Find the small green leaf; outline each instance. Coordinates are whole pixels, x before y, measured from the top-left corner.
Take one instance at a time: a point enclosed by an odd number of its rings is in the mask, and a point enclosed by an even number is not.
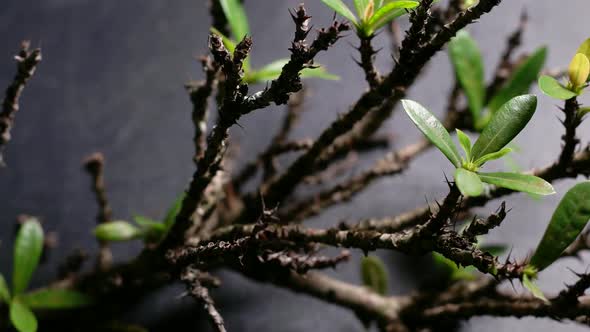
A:
[[[42,227],[37,219],[31,217],[22,224],[17,235],[14,247],[13,280],[12,280],[14,296],[21,294],[27,288],[31,278],[38,265],[43,248],[44,235]]]
[[[451,260],[445,257],[441,254],[437,252],[432,252],[432,256],[434,263],[446,272],[451,280],[475,280],[477,270],[473,266],[461,267],[457,266],[457,264]]]
[[[164,219],[164,225],[166,226],[166,230],[169,230],[175,222],[176,218],[182,207],[182,203],[185,197],[186,197],[186,193],[184,191],[183,193],[179,195],[173,203],[173,204],[168,210]]]
[[[539,74],[543,68],[547,54],[547,47],[542,47],[537,50],[515,69],[513,73],[506,81],[495,95],[491,99],[488,105],[489,111],[494,112],[513,97],[527,93],[529,90],[531,85],[536,81]]]
[[[341,0],[321,0],[323,3],[332,9],[337,13],[342,16],[348,20],[356,26],[358,25],[357,19],[356,18],[354,14],[345,3]]]
[[[17,296],[12,301],[10,305],[10,319],[14,327],[20,332],[36,332],[38,327],[37,319],[31,310],[25,305],[21,301]]]
[[[358,16],[361,17],[364,13],[367,6],[369,2],[369,0],[354,0],[354,5]]]
[[[233,53],[236,47],[236,42],[225,35],[215,28],[211,26],[210,31],[213,33],[221,37],[223,43],[227,50],[231,53]]]
[[[94,234],[98,240],[109,242],[129,241],[134,239],[141,238],[144,234],[142,230],[129,223],[125,221],[113,221],[98,225],[94,230]]]
[[[164,224],[160,222],[147,217],[138,215],[134,215],[133,218],[134,222],[139,226],[143,228],[160,228],[165,231],[165,227]]]
[[[93,301],[90,297],[82,293],[76,291],[63,289],[43,289],[24,294],[20,298],[25,305],[32,309],[72,309],[91,305]]]
[[[410,118],[421,131],[451,162],[456,167],[461,167],[461,158],[448,132],[440,121],[424,107],[415,101],[404,99],[402,101],[402,105]]]
[[[552,77],[547,75],[543,75],[539,78],[538,83],[539,87],[543,93],[550,97],[562,100],[566,100],[574,97],[577,95],[575,92],[571,91],[565,87]]]
[[[0,302],[5,302],[6,304],[10,304],[11,297],[9,288],[3,275],[1,273],[0,276]]]
[[[466,197],[471,196],[473,197],[481,195],[483,191],[483,184],[479,177],[476,173],[470,171],[462,168],[457,168],[455,172],[455,181],[462,195]]]
[[[328,72],[326,68],[323,66],[317,66],[319,67],[311,68],[305,68],[301,70],[300,74],[302,78],[317,78],[327,80],[339,80],[340,78],[339,76]]]
[[[249,29],[248,19],[245,11],[240,1],[241,0],[219,0],[223,11],[226,18],[231,28],[232,36],[235,40],[242,40],[246,36],[250,34]]]
[[[526,289],[530,291],[533,296],[546,302],[548,302],[547,298],[545,297],[543,293],[537,285],[525,274],[522,281],[523,285]]]
[[[512,149],[508,147],[504,147],[499,151],[485,155],[476,160],[474,163],[479,167],[486,163],[487,162],[492,160],[496,160],[501,158],[513,151]]]
[[[279,59],[268,64],[258,70],[254,70],[246,74],[244,80],[247,83],[253,84],[273,80],[279,77],[282,71],[282,69],[289,61],[289,59]],[[302,78],[319,78],[327,80],[339,80],[338,76],[327,72],[326,68],[320,65],[315,65],[318,67],[312,68],[306,68],[301,71],[300,74]]]
[[[545,233],[532,258],[530,264],[540,270],[544,269],[558,259],[562,253],[578,236],[590,219],[590,182],[586,181],[577,184],[567,192],[561,200],[553,214]]]
[[[578,52],[573,58],[569,65],[568,72],[569,79],[574,89],[581,87],[585,84],[590,74],[590,61],[587,56]]]
[[[399,0],[397,1],[393,1],[386,4],[379,8],[372,16],[368,24],[371,32],[375,32],[386,24],[390,22],[396,18],[401,16],[407,13],[406,9],[411,9],[417,7],[420,3],[416,1],[411,1]]]
[[[462,131],[460,129],[456,129],[458,139],[460,144],[466,155],[466,160],[470,160],[471,152],[471,141],[469,137]]]
[[[532,117],[536,109],[537,103],[537,98],[533,95],[521,95],[513,98],[503,105],[493,116],[488,124],[474,144],[472,150],[472,158],[476,160],[485,155],[499,151],[501,149],[513,140],[524,128]]]
[[[467,98],[469,109],[475,122],[479,119],[484,105],[485,95],[485,89],[484,66],[482,56],[477,44],[470,36],[466,30],[460,30],[457,34],[449,43],[449,55],[455,71],[456,76]]]
[[[501,187],[517,191],[541,195],[550,195],[555,193],[554,189],[551,184],[540,178],[532,175],[513,173],[496,172],[498,173],[478,173],[480,179],[484,182]]]
[[[584,54],[590,61],[590,38],[588,38],[580,45],[576,53]]]
[[[374,256],[367,256],[362,258],[361,263],[361,275],[364,285],[372,290],[378,294],[383,295],[387,295],[388,281],[388,276],[387,271],[382,261],[378,257]]]

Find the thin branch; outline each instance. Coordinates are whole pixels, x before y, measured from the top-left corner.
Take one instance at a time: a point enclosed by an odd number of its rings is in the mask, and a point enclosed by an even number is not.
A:
[[[92,189],[95,195],[96,200],[99,207],[99,211],[97,217],[97,223],[100,224],[112,221],[112,210],[107,198],[104,177],[104,156],[100,153],[97,152],[88,157],[84,162],[84,166],[86,170],[91,177],[92,181]],[[107,270],[112,264],[112,255],[107,242],[99,241],[100,247],[100,251],[98,259],[97,266],[100,270]]]
[[[201,280],[199,280],[198,273],[189,268],[187,268],[182,274],[181,278],[187,286],[190,295],[200,303],[206,311],[212,326],[216,332],[226,332],[223,318],[215,306],[214,300],[210,295],[207,287],[203,286]]]
[[[0,113],[0,166],[4,165],[4,161],[2,153],[5,147],[11,139],[11,130],[14,125],[15,116],[19,108],[19,100],[25,86],[29,80],[34,74],[38,65],[42,58],[40,48],[29,52],[30,42],[25,40],[21,44],[21,51],[14,57],[17,63],[17,73],[10,84],[5,91],[5,96],[2,105],[2,109]]]

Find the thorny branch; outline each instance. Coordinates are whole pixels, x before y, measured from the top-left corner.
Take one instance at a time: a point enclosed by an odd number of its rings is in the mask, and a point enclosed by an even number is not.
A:
[[[2,153],[5,147],[11,139],[11,132],[14,122],[16,114],[19,109],[19,100],[26,84],[34,74],[38,65],[42,58],[41,49],[36,49],[32,51],[29,50],[30,44],[29,40],[21,42],[21,49],[15,57],[17,64],[17,72],[12,81],[5,91],[5,96],[2,103],[2,108],[0,112],[0,166],[5,164]]]
[[[426,330],[479,315],[548,317],[588,324],[590,304],[583,294],[590,286],[589,274],[577,274],[577,281],[546,302],[522,295],[506,294],[497,287],[503,280],[517,280],[523,277],[525,262],[503,261],[477,247],[477,238],[498,227],[507,216],[505,204],[486,218],[474,218],[461,233],[453,225],[471,208],[511,193],[505,189],[493,189],[486,196],[463,199],[454,184],[449,182],[449,194],[439,203],[383,219],[367,219],[326,229],[312,228],[297,224],[336,203],[348,200],[378,178],[403,172],[412,159],[431,146],[424,139],[386,155],[365,171],[349,179],[300,199],[285,208],[280,206],[305,180],[328,168],[337,159],[374,142],[371,136],[388,117],[427,63],[458,31],[498,5],[501,0],[482,0],[469,10],[460,11],[460,1],[451,1],[446,11],[432,8],[433,0],[423,0],[410,16],[410,26],[401,45],[394,69],[385,75],[378,74],[373,63],[375,52],[369,38],[360,41],[361,64],[370,87],[349,110],[335,121],[315,140],[288,139],[302,108],[301,69],[313,68],[315,56],[335,43],[350,26],[337,22],[319,31],[313,42],[307,44],[310,17],[302,5],[292,12],[295,28],[290,60],[282,69],[281,74],[262,91],[248,95],[248,86],[242,82],[244,61],[249,54],[253,42],[247,35],[230,55],[219,36],[211,35],[209,41],[210,56],[201,58],[206,80],[186,86],[193,104],[192,119],[195,126],[195,171],[173,227],[156,249],[148,247],[133,261],[116,265],[102,264],[102,268],[85,274],[79,273],[84,254],[72,255],[54,287],[79,289],[96,296],[98,308],[115,299],[123,299],[128,303],[137,302],[145,293],[179,279],[185,283],[189,293],[206,311],[215,331],[226,331],[223,320],[209,292],[210,288],[219,286],[219,280],[205,272],[218,267],[231,268],[254,280],[274,284],[347,308],[376,322],[381,331],[401,331]],[[334,267],[350,258],[347,249],[332,257],[319,255],[319,250],[327,246],[356,249],[366,252],[379,249],[393,250],[410,255],[421,255],[435,251],[461,266],[472,266],[495,279],[481,277],[474,281],[449,282],[438,287],[403,296],[383,296],[366,288],[341,281],[312,270]],[[222,172],[225,152],[229,143],[229,130],[242,116],[272,104],[283,104],[290,100],[289,108],[282,126],[268,147],[232,181]],[[574,98],[566,101],[562,152],[557,162],[529,172],[551,182],[564,178],[590,174],[590,148],[577,152],[576,128],[580,123],[578,101]],[[29,52],[26,43],[17,58],[19,71],[7,92],[1,115],[2,139],[0,149],[8,142],[20,93],[41,59],[39,50]],[[94,154],[86,163],[99,207],[98,223],[107,222],[113,218],[104,188],[102,155]],[[495,78],[488,88],[493,90],[503,82],[504,69],[512,67],[510,59],[520,40],[526,19],[523,15],[520,26],[509,39]],[[463,125],[462,111],[457,109],[459,89],[456,83],[450,94],[445,125],[450,129]],[[218,120],[206,136],[208,101],[218,85]],[[214,27],[227,34],[227,23],[219,1],[212,0],[210,8]],[[275,164],[277,155],[299,150],[302,154],[281,174]],[[262,167],[263,178],[255,193],[241,195],[239,188]],[[584,233],[563,255],[573,256],[588,248],[588,233]]]

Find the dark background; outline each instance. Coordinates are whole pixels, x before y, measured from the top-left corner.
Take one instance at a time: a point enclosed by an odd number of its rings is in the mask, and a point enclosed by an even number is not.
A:
[[[12,140],[5,153],[9,167],[0,171],[0,271],[10,277],[13,223],[20,212],[42,217],[46,231],[59,231],[60,244],[34,278],[33,287],[55,278],[55,265],[74,248],[96,249],[90,230],[95,222],[96,209],[87,175],[81,170],[81,160],[91,152],[102,151],[107,158],[106,179],[115,217],[128,220],[134,212],[160,218],[173,199],[186,185],[193,170],[190,104],[182,85],[189,79],[201,79],[201,70],[193,56],[205,53],[209,22],[204,0],[100,0],[3,0],[0,11],[0,86],[7,85],[14,72],[13,57],[22,38],[43,47],[44,59],[33,81],[26,89]],[[232,272],[222,272],[223,288],[213,292],[230,331],[359,331],[363,328],[350,311],[272,286],[253,283]],[[531,51],[542,44],[550,46],[549,67],[566,65],[580,42],[588,36],[587,12],[590,8],[587,0],[549,1],[508,0],[469,29],[482,47],[489,79],[507,35],[515,28],[521,10],[526,7],[531,17],[521,51]],[[405,175],[379,181],[345,207],[335,208],[309,222],[313,225],[330,225],[342,219],[392,215],[423,204],[425,197],[431,201],[445,193],[444,172],[451,174],[447,162],[437,152],[430,151],[416,160]],[[293,136],[314,137],[366,89],[361,70],[353,63],[355,37],[351,34],[318,60],[343,79],[337,82],[308,81],[311,93],[306,103],[308,110]],[[490,241],[511,244],[514,256],[523,258],[535,247],[558,200],[573,182],[565,180],[556,186],[558,194],[539,201],[524,195],[510,196],[507,203],[513,209],[503,226],[491,234]],[[296,6],[299,1],[248,0],[246,6],[254,40],[253,63],[255,67],[287,55],[293,27],[286,8]],[[200,310],[187,299],[178,299],[184,289],[176,285],[129,311],[124,320],[144,324],[154,331],[171,330],[171,324],[208,332],[209,328]],[[515,157],[525,169],[553,162],[559,152],[562,129],[557,119],[556,102],[542,95],[534,121],[516,141],[525,150]],[[249,159],[263,148],[281,119],[283,108],[273,107],[248,115],[230,135],[240,143],[240,160]],[[409,95],[441,115],[453,79],[447,55],[442,51],[432,62]],[[421,267],[429,261],[378,252],[390,265],[390,292],[401,295],[428,277]],[[498,319],[482,317],[465,322],[464,331],[583,330],[577,325],[562,326],[545,319]],[[571,259],[548,269],[541,275],[540,286],[551,295],[564,283],[574,279],[566,267],[583,271],[588,264]],[[415,140],[420,134],[400,112],[382,130],[395,136],[396,148]],[[316,27],[329,25],[332,12],[315,0],[306,2]],[[359,283],[357,252],[352,261],[334,272],[341,279]],[[391,65],[386,35],[382,34],[375,42],[385,49],[379,54],[379,66],[386,71]],[[137,253],[140,245],[115,245],[116,259],[123,260]],[[579,128],[584,144],[589,139],[587,122]],[[499,206],[497,201],[480,210],[487,213]]]

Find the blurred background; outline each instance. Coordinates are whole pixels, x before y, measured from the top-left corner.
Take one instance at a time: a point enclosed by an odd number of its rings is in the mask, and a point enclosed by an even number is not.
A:
[[[94,253],[97,244],[89,230],[94,226],[97,208],[81,163],[88,154],[100,150],[106,157],[106,185],[116,219],[128,219],[137,212],[158,219],[186,185],[193,171],[191,106],[182,84],[202,77],[201,69],[194,57],[205,53],[209,23],[206,0],[101,0],[3,0],[0,10],[0,87],[6,87],[14,73],[14,56],[22,39],[31,39],[32,45],[42,47],[44,57],[36,75],[26,88],[6,156],[8,167],[0,170],[0,272],[10,275],[15,216],[24,213],[41,217],[46,231],[58,231],[59,245],[34,277],[33,286],[55,279],[57,264],[76,247]],[[269,285],[256,284],[232,272],[220,271],[224,285],[213,293],[229,331],[363,331],[362,325],[350,311]],[[585,15],[590,8],[588,0],[548,1],[508,0],[469,29],[483,51],[489,80],[503,49],[506,37],[516,28],[522,10],[526,8],[530,17],[520,52],[530,52],[542,45],[549,46],[548,68],[565,67],[578,46],[590,33]],[[309,225],[326,226],[342,220],[393,215],[434,200],[446,192],[443,174],[452,174],[447,161],[433,149],[414,161],[410,170],[400,176],[379,181],[347,205],[331,209],[309,221]],[[351,33],[328,52],[320,54],[318,61],[342,78],[337,82],[306,80],[309,92],[303,117],[295,132],[295,138],[314,137],[367,88],[361,70],[352,60],[358,40]],[[558,194],[537,201],[524,194],[509,196],[506,204],[512,209],[502,227],[491,232],[488,242],[509,244],[516,258],[525,258],[536,246],[561,195],[575,182],[571,180],[557,183]],[[254,67],[288,56],[293,25],[287,9],[297,6],[300,0],[246,0],[245,5],[249,16],[254,42],[252,62]],[[182,286],[170,286],[124,314],[124,322],[143,324],[152,331],[169,331],[174,327],[210,331],[204,316],[191,299],[181,299]],[[550,164],[558,155],[562,130],[555,101],[540,95],[539,108],[529,127],[516,140],[523,150],[514,156],[523,169]],[[265,147],[284,115],[284,107],[271,107],[247,116],[231,133],[232,142],[239,142],[238,160],[244,163]],[[408,95],[441,115],[454,80],[446,52],[438,53]],[[385,252],[377,252],[389,265],[391,293],[403,295],[429,278],[427,258],[416,259]],[[570,324],[563,325],[544,319],[500,319],[484,317],[462,322],[462,331],[554,331],[580,331],[584,328]],[[569,258],[541,273],[540,287],[551,295],[575,278],[565,267],[583,272],[590,261],[589,254],[584,262]],[[392,136],[394,148],[412,142],[421,135],[402,113],[398,111],[381,131]],[[314,27],[330,25],[333,13],[316,0],[306,2]],[[358,270],[359,252],[355,252],[350,262],[328,272],[350,282],[360,283]],[[383,32],[376,40],[379,68],[385,71],[392,67],[388,36]],[[140,243],[114,245],[115,260],[124,261],[140,251]],[[588,120],[578,129],[584,145],[588,142]],[[482,214],[494,211],[501,202],[494,202],[479,210]],[[405,27],[408,19],[401,19],[400,24]],[[362,170],[362,163],[350,172]]]

